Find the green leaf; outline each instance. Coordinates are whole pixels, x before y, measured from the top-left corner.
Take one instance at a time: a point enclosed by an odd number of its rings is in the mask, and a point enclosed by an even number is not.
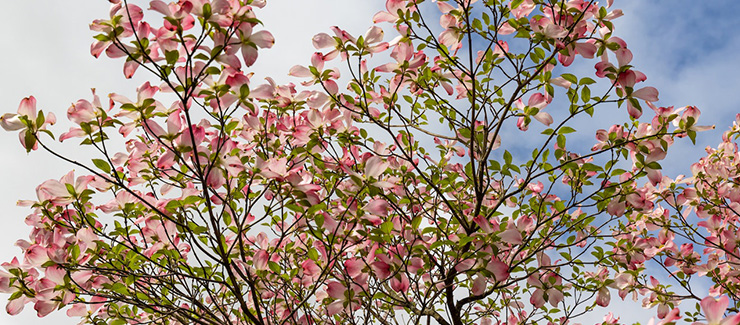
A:
[[[412,220],[412,224],[411,222],[412,228],[413,229],[418,229],[421,223],[422,219],[421,215],[416,215]]]
[[[165,57],[168,64],[173,65],[176,63],[179,58],[179,53],[180,52],[172,50],[174,51],[165,51]]]
[[[39,111],[38,115],[36,119],[36,125],[37,127],[41,127],[45,121],[45,117],[43,113],[43,111]]]
[[[566,73],[565,73],[561,75],[561,77],[570,82],[577,85],[578,81],[577,77],[572,74]]]
[[[314,248],[310,248],[307,253],[308,256],[311,260],[316,261],[319,259],[319,255],[318,251]]]
[[[93,162],[96,167],[103,171],[107,174],[109,174],[111,171],[112,170],[110,165],[105,160],[99,159],[92,159]]]
[[[287,204],[284,206],[291,210],[295,212],[299,212],[300,213],[304,212],[303,206],[302,208],[301,206],[294,204]]]
[[[387,221],[381,224],[381,231],[386,234],[390,234],[393,229],[393,224],[391,221]]]
[[[590,100],[591,96],[591,94],[590,89],[586,86],[583,87],[581,94],[581,100],[585,103],[586,103]]]
[[[564,126],[559,129],[558,134],[567,134],[572,133],[576,131],[574,128],[566,126]]]
[[[587,77],[583,77],[579,82],[579,85],[586,85],[593,84],[596,82],[592,79]]]
[[[208,20],[211,17],[212,13],[212,9],[210,4],[209,3],[205,3],[202,10],[203,11],[203,15],[204,19]]]
[[[566,148],[566,137],[562,134],[557,137],[557,141],[558,147],[562,149]]]
[[[126,296],[130,295],[129,294],[129,291],[126,286],[121,283],[115,283],[111,288],[112,291],[119,294]]]
[[[692,144],[696,144],[696,132],[693,130],[688,130],[686,131],[687,135],[692,142]]]
[[[30,129],[27,129],[24,135],[24,139],[25,147],[27,151],[27,153],[31,151],[34,147],[36,143],[36,139],[33,133]]]
[[[281,271],[279,264],[276,263],[271,261],[268,261],[268,268],[275,273],[280,273]]]

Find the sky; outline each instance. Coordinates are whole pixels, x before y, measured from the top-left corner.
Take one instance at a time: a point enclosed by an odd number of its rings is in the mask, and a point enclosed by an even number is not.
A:
[[[736,95],[740,89],[740,62],[736,59],[740,49],[740,35],[737,31],[739,2],[732,0],[699,1],[685,0],[615,0],[615,7],[624,9],[625,16],[616,20],[617,35],[624,39],[634,54],[633,65],[649,77],[645,84],[660,89],[660,106],[674,106],[696,105],[702,110],[701,125],[716,125],[716,130],[699,133],[696,147],[686,141],[676,146],[663,165],[671,173],[687,172],[689,163],[701,157],[704,147],[719,143],[721,134],[729,127],[740,109]],[[87,26],[94,19],[107,17],[109,2],[102,0],[36,0],[32,1],[11,1],[4,4],[4,17],[0,22],[0,29],[5,30],[1,40],[0,62],[5,62],[0,83],[0,113],[14,112],[22,98],[31,95],[36,96],[40,110],[52,111],[62,120],[70,104],[80,98],[91,99],[90,88],[96,88],[101,97],[113,91],[135,98],[134,89],[145,80],[142,72],[129,81],[122,78],[121,61],[106,58],[96,59],[89,54],[92,33]],[[257,13],[278,41],[271,50],[261,52],[257,76],[273,76],[279,81],[287,81],[287,71],[294,64],[307,64],[312,51],[310,37],[319,32],[328,32],[330,26],[338,25],[356,35],[361,35],[371,24],[372,15],[383,8],[383,0],[272,0],[265,9]],[[0,261],[8,261],[21,252],[14,244],[17,239],[26,238],[30,229],[22,221],[29,210],[14,206],[17,199],[35,199],[35,186],[47,179],[60,177],[73,168],[42,152],[25,153],[14,133],[0,132],[0,170],[5,170],[0,192],[0,206],[5,211],[0,229]],[[29,304],[20,316],[11,317],[0,311],[0,324],[75,324],[76,320],[67,318],[62,311],[39,320]],[[654,312],[634,313],[635,305],[617,304],[623,313],[623,320],[646,321]],[[84,158],[78,147],[66,145],[56,146],[63,154]],[[65,127],[56,127],[57,134],[64,131]]]

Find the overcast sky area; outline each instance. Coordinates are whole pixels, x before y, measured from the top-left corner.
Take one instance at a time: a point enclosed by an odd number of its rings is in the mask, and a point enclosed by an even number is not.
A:
[[[676,146],[668,160],[662,163],[669,173],[687,172],[689,164],[702,156],[704,147],[719,144],[721,134],[731,125],[735,115],[740,111],[737,95],[740,90],[740,62],[736,59],[740,49],[740,35],[737,31],[740,2],[732,0],[697,1],[687,0],[615,0],[615,7],[624,9],[625,16],[616,20],[616,35],[624,39],[634,55],[633,65],[649,77],[644,85],[659,88],[661,106],[697,105],[701,110],[700,125],[716,125],[716,130],[699,133],[696,147],[686,141]],[[107,18],[109,3],[103,0],[37,0],[32,1],[8,1],[3,7],[5,15],[0,22],[2,49],[0,59],[3,63],[0,96],[3,100],[0,113],[15,112],[21,98],[31,95],[37,97],[39,109],[55,112],[59,119],[64,119],[69,104],[81,98],[92,99],[90,88],[95,88],[103,100],[109,92],[117,92],[135,99],[135,88],[150,77],[141,69],[132,80],[123,79],[122,60],[113,60],[106,57],[95,59],[88,53],[93,34],[87,25],[95,18]],[[313,49],[310,40],[315,33],[329,31],[329,26],[338,25],[356,35],[362,34],[371,24],[372,15],[383,8],[384,2],[379,0],[271,0],[267,7],[256,13],[276,38],[276,45],[270,50],[260,52],[256,75],[273,76],[279,82],[287,82],[287,71],[294,64],[307,64]],[[26,238],[30,230],[23,221],[29,210],[15,206],[17,199],[35,199],[35,187],[46,179],[57,179],[73,168],[43,152],[33,152],[27,155],[20,145],[16,134],[0,131],[0,168],[5,176],[0,187],[0,206],[3,210],[3,223],[0,229],[0,262],[9,261],[22,251],[13,245],[17,239]],[[39,320],[30,304],[20,316],[10,317],[4,313],[6,295],[0,295],[0,324],[75,324],[76,320],[67,318],[62,311]],[[639,313],[639,305],[615,303],[618,298],[614,293],[614,313],[623,315],[622,320],[647,322],[655,311]],[[58,147],[63,154],[84,158],[71,141]],[[604,316],[602,311],[591,321],[583,323],[592,324]],[[66,126],[54,128],[56,135],[66,130]]]

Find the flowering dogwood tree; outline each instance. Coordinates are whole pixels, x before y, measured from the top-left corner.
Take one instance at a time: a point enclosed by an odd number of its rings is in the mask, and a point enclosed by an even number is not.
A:
[[[740,230],[738,226],[740,211],[740,187],[738,183],[740,172],[740,157],[736,141],[740,133],[740,114],[733,126],[723,134],[722,141],[717,148],[706,148],[707,156],[691,166],[692,177],[680,176],[674,180],[665,176],[657,186],[646,186],[641,189],[655,204],[638,209],[628,200],[630,215],[637,222],[624,228],[633,230],[636,250],[648,255],[664,270],[668,272],[672,285],[661,284],[652,277],[642,284],[632,283],[649,295],[642,301],[645,306],[658,306],[658,317],[671,321],[681,318],[677,304],[687,299],[699,300],[707,324],[740,324],[740,282],[740,245]],[[685,126],[697,130],[709,128],[694,125],[699,114],[695,107],[687,107],[683,112]],[[710,297],[702,298],[696,286],[709,286]],[[687,313],[688,319],[696,320],[700,313]],[[727,318],[723,317],[726,310],[737,313]]]
[[[133,1],[113,0],[109,17],[94,21],[90,28],[98,32],[90,53],[124,59],[124,77],[146,72],[152,79],[138,88],[136,100],[113,93],[105,103],[93,90],[92,99],[80,99],[67,110],[67,117],[75,126],[57,136],[48,127],[56,122],[54,114],[37,111],[34,97],[23,98],[16,114],[2,115],[2,128],[17,132],[26,151],[43,149],[83,171],[39,184],[36,200],[20,202],[33,209],[26,221],[32,228],[29,238],[18,241],[23,256],[2,265],[0,290],[11,294],[6,310],[14,315],[30,303],[41,317],[60,308],[90,324],[334,324],[341,321],[362,324],[471,324],[566,323],[610,302],[612,292],[660,297],[652,300],[673,307],[669,293],[646,281],[645,262],[672,250],[651,248],[640,232],[647,223],[634,215],[653,215],[655,187],[664,185],[660,163],[675,137],[695,137],[698,110],[657,107],[658,90],[641,84],[647,77],[630,65],[632,54],[624,40],[615,36],[612,21],[623,13],[591,0],[435,1],[388,0],[364,36],[352,35],[338,26],[314,36],[310,66],[294,65],[289,71],[299,85],[253,80],[249,70],[275,41],[257,18],[265,0],[210,0],[150,1],[147,13]],[[576,121],[590,120],[595,124],[621,106],[625,122],[594,127],[596,142],[580,137]],[[723,319],[728,297],[700,298],[704,311],[695,315],[714,325]],[[50,143],[57,137],[62,143],[76,142],[99,152],[91,161],[59,154]],[[595,67],[593,76],[578,77],[567,71],[576,60]],[[732,263],[715,278],[726,287],[734,285]],[[647,111],[655,114],[649,123],[638,119]],[[677,319],[663,315],[663,305],[657,310],[665,323]],[[710,250],[725,247],[709,240]],[[604,323],[617,323],[609,314]]]

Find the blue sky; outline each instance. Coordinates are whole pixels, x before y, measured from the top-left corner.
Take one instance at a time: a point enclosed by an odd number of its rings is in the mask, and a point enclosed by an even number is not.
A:
[[[648,76],[646,84],[660,89],[660,106],[697,105],[703,112],[700,124],[715,124],[717,129],[699,134],[696,147],[686,141],[679,145],[663,164],[670,173],[687,172],[689,163],[698,160],[707,145],[715,146],[740,109],[737,96],[740,91],[740,34],[738,30],[740,2],[732,0],[697,1],[683,0],[615,0],[615,7],[624,9],[625,15],[616,21],[617,35],[626,40],[634,55],[633,64]],[[116,92],[133,97],[135,88],[143,82],[143,73],[133,80],[123,80],[120,62],[104,58],[96,60],[88,53],[92,34],[86,26],[94,19],[107,16],[109,2],[101,0],[36,0],[32,1],[14,1],[4,4],[5,17],[0,22],[4,34],[0,62],[5,62],[0,96],[3,100],[2,113],[15,111],[20,100],[29,95],[37,96],[40,108],[63,117],[69,104],[80,98],[90,98],[90,88],[95,87],[101,95]],[[273,0],[259,16],[277,39],[275,48],[260,53],[263,61],[257,75],[274,75],[278,81],[287,81],[287,71],[293,64],[306,64],[311,53],[310,39],[313,34],[328,31],[328,26],[339,25],[356,35],[363,33],[370,25],[372,15],[383,7],[383,1],[353,0]],[[4,223],[0,230],[0,260],[7,261],[21,251],[12,245],[17,239],[26,237],[29,230],[22,221],[28,210],[14,206],[16,199],[35,199],[34,187],[48,178],[59,178],[71,168],[40,152],[25,155],[14,133],[1,133],[0,144],[5,152],[0,158],[0,167],[4,172],[4,181],[0,189],[0,205],[4,210]],[[21,316],[10,318],[2,312],[0,318],[1,324],[75,324],[61,313],[38,321],[30,305]],[[629,309],[633,321],[646,321],[653,313],[635,313]],[[62,152],[71,155],[85,155],[66,145]],[[65,126],[55,128],[61,133]]]
[[[678,106],[695,105],[701,109],[700,125],[716,125],[716,129],[698,134],[696,147],[681,144],[676,148],[682,162],[689,158],[693,161],[698,159],[707,145],[714,146],[720,142],[721,135],[732,123],[736,114],[740,112],[740,105],[736,96],[740,90],[740,62],[736,61],[740,49],[740,35],[736,32],[739,19],[735,16],[740,7],[740,2],[727,0],[721,1],[624,1],[625,16],[617,20],[618,33],[625,39],[635,55],[633,63],[648,76],[647,83],[660,89],[660,106]]]

